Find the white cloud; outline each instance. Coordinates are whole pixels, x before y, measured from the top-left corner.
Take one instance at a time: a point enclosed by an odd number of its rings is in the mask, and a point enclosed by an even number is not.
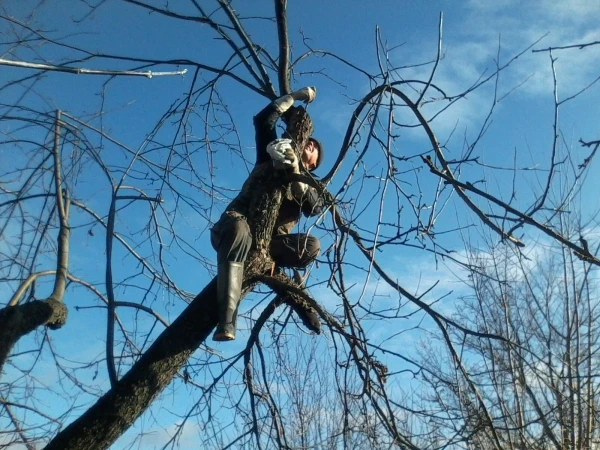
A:
[[[543,36],[548,34],[535,48],[540,49],[552,46],[562,46],[596,41],[600,36],[596,26],[597,21],[600,17],[600,10],[594,2],[581,0],[566,2],[559,2],[546,0],[538,2],[519,2],[505,1],[505,9],[490,8],[490,2],[471,2],[480,7],[474,7],[466,21],[476,25],[464,31],[460,37],[467,41],[467,47],[472,40],[494,53],[499,41],[502,46],[502,54],[504,58],[521,50]],[[563,84],[580,84],[582,77],[586,77],[597,68],[596,57],[600,51],[591,47],[585,51],[573,50],[560,52],[558,65],[563,62],[558,74]],[[551,83],[549,57],[544,53],[534,54],[528,51],[518,61],[516,73],[512,74],[516,80],[528,74],[537,73],[534,79],[523,86],[523,90],[533,93],[547,92],[548,84]]]
[[[495,71],[497,62],[502,65],[542,37],[548,35],[533,48],[538,49],[600,41],[600,33],[596,25],[600,17],[600,8],[592,1],[579,0],[572,2],[543,1],[539,2],[522,2],[510,0],[496,1],[472,1],[468,3],[467,13],[462,16],[447,14],[444,31],[443,48],[444,57],[438,67],[434,82],[449,95],[455,95],[464,91],[479,79],[487,77]],[[500,74],[499,97],[522,84],[512,95],[543,96],[550,99],[553,91],[552,67],[548,53],[528,50]],[[558,80],[560,98],[566,98],[599,77],[598,64],[600,57],[600,46],[596,45],[582,49],[554,51],[556,73]],[[486,87],[470,94],[453,105],[447,113],[441,115],[433,124],[441,141],[458,125],[459,130],[475,128],[492,104],[493,80]],[[401,55],[402,59],[412,61],[425,60],[434,56],[430,39],[419,46],[411,46]],[[425,66],[402,71],[403,78],[427,79],[432,66]],[[447,102],[438,102],[424,108],[425,113],[429,115],[437,109],[447,106]]]

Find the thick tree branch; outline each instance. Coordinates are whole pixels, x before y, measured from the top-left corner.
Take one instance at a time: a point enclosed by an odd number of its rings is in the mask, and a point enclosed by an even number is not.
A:
[[[230,5],[229,1],[221,0],[217,0],[227,15],[235,30],[250,54],[258,70],[262,77],[263,86],[265,87],[268,95],[272,96],[276,96],[274,88],[265,69],[263,64],[260,59],[255,47],[247,33],[239,20],[237,15]]]
[[[112,388],[116,385],[118,378],[114,358],[114,325],[116,317],[116,312],[112,270],[112,258],[113,240],[115,223],[117,192],[114,188],[112,195],[107,222],[105,239],[106,241],[106,256],[105,279],[107,296],[107,327],[106,350],[106,357],[107,367],[110,383]]]
[[[14,306],[8,306],[0,310],[0,373],[13,347],[20,338],[33,331],[41,326],[45,325],[52,329],[59,328],[66,322],[68,313],[66,306],[62,302],[51,298],[44,300],[37,300]]]
[[[61,127],[61,112],[57,110],[54,134],[54,149],[53,147],[55,192],[60,227],[59,228],[57,258],[57,265],[54,289],[51,298],[63,302],[67,279],[69,256],[70,228],[68,220],[70,204],[70,200],[69,191],[64,184],[62,170],[60,133]]]
[[[277,23],[279,48],[279,63],[278,72],[280,95],[285,95],[291,93],[290,82],[290,48],[287,21],[287,14],[286,10],[287,6],[287,0],[275,0],[275,14]]]

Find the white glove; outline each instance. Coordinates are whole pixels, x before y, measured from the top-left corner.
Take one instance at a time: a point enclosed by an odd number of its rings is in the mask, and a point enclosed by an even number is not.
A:
[[[273,161],[276,168],[298,167],[298,160],[291,144],[292,143],[291,139],[276,139],[268,144],[266,148],[267,152]]]
[[[292,93],[291,96],[296,100],[306,101],[304,102],[311,103],[316,98],[317,94],[316,87],[305,87]]]
[[[280,114],[284,113],[290,108],[291,108],[296,100],[303,101],[309,103],[313,101],[316,97],[317,93],[315,87],[305,87],[288,95],[285,95],[275,100],[273,103]]]
[[[291,188],[293,196],[299,201],[301,202],[304,195],[308,189],[308,185],[304,183],[300,182],[294,182],[292,183],[291,184]]]
[[[285,163],[294,169],[294,172],[297,172],[299,168],[299,162],[294,149],[291,147],[285,149]]]
[[[292,107],[294,103],[294,99],[292,95],[285,95],[275,100],[273,103],[275,107],[281,115],[282,114],[286,112],[286,111]]]

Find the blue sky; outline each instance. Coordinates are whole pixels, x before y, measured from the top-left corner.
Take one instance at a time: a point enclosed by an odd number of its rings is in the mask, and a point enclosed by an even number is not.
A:
[[[376,26],[392,66],[403,68],[394,73],[395,79],[427,79],[436,53],[439,15],[443,11],[443,55],[434,82],[449,95],[459,94],[523,51],[499,77],[494,116],[474,155],[489,166],[539,168],[516,177],[519,206],[526,208],[544,180],[553,141],[553,85],[549,54],[524,51],[538,40],[535,49],[597,41],[600,10],[593,1],[372,1],[308,1],[289,1],[289,26],[294,58],[306,51],[302,36],[312,48],[332,52],[371,73],[378,73]],[[92,13],[83,3],[54,1],[41,4],[28,25],[44,30],[45,35],[92,52],[161,60],[188,59],[215,66],[226,62],[225,45],[197,23],[172,21],[124,3],[109,0]],[[264,97],[225,79],[220,84],[222,99],[236,126],[227,135],[208,134],[211,139],[221,138],[239,151],[216,144],[210,158],[202,145],[204,136],[203,111],[199,104],[190,119],[187,137],[194,147],[193,164],[200,175],[218,188],[205,194],[199,189],[188,193],[199,202],[213,207],[204,213],[184,205],[177,205],[175,228],[180,236],[191,241],[198,256],[208,261],[206,267],[174,245],[168,246],[166,260],[171,277],[185,290],[195,294],[213,274],[214,253],[208,241],[210,221],[215,221],[251,168],[254,155],[251,118],[267,101]],[[106,131],[110,136],[134,150],[146,145],[143,141],[164,112],[191,88],[193,69],[183,76],[145,78],[131,77],[111,78],[49,73],[32,87],[22,102],[49,111],[59,108]],[[312,57],[298,64],[293,87],[316,85],[319,98],[308,108],[315,121],[315,134],[326,145],[325,167],[316,172],[321,176],[330,169],[357,101],[374,87],[367,78],[330,57]],[[397,247],[378,253],[377,258],[410,292],[421,293],[438,280],[442,281],[427,298],[431,301],[452,291],[437,307],[451,313],[453,299],[465,290],[458,267],[443,264],[417,248]],[[460,159],[466,144],[473,143],[493,103],[494,85],[492,81],[454,104],[431,123],[449,158]],[[598,139],[599,89],[594,85],[583,95],[568,102],[560,111],[560,154],[574,154],[579,161],[588,154],[576,141]],[[113,447],[126,448],[142,428],[152,433],[134,448],[156,448],[185,408],[197,401],[196,392],[177,383],[164,394],[165,401],[144,418]],[[66,328],[49,336],[64,354],[101,354],[105,330],[104,309],[73,310]],[[96,283],[104,293],[104,230],[82,226],[90,219],[79,213],[73,219],[82,227],[74,232],[73,274]],[[598,66],[600,47],[555,51],[559,98],[567,98],[600,76]],[[438,180],[420,167],[417,155],[430,149],[422,131],[403,128],[393,150],[407,158],[405,188],[412,195],[423,195],[424,203],[431,205]],[[363,185],[354,183],[341,198],[364,212],[356,224],[374,232],[381,204],[385,206],[385,220],[396,220],[399,202],[408,218],[410,206],[401,198],[378,196],[379,180],[371,179]],[[86,58],[84,54],[54,45],[14,49],[7,42],[15,25],[2,19],[2,58],[36,62],[43,58],[55,63]],[[374,275],[348,268],[348,284],[357,284],[350,292],[351,299],[380,304],[397,305],[398,294],[381,284]],[[106,214],[109,189],[98,169],[88,164],[89,175],[78,181],[77,191],[89,206]],[[508,200],[512,173],[479,166],[466,168],[462,175],[468,180],[487,180],[486,188]],[[479,221],[451,195],[435,231],[439,233],[460,226],[479,226]],[[145,228],[149,205],[130,206],[119,215],[117,230],[129,236]],[[156,288],[149,303],[171,321],[185,305],[181,299]],[[254,41],[275,53],[273,22],[257,18],[246,22]],[[138,267],[122,248],[116,245],[114,262],[119,282],[138,272]],[[103,58],[74,62],[70,66],[103,69],[131,69],[134,64]],[[366,317],[365,327],[375,340],[383,341],[397,332],[397,322],[384,325]],[[380,176],[386,165],[380,151],[373,149],[358,175]],[[88,131],[93,144],[101,146],[105,160],[118,164],[124,152]],[[269,1],[235,5],[243,16],[269,15],[273,9]],[[38,2],[26,1],[3,6],[4,14],[22,21]],[[312,291],[330,311],[339,311],[340,300],[323,284]],[[67,303],[83,307],[98,306],[98,301],[80,288],[71,290]],[[297,332],[297,340],[327,355],[328,339]],[[441,234],[441,243],[461,255],[465,248],[459,233]],[[340,188],[357,157],[353,150],[330,188],[334,193]],[[220,356],[231,357],[243,347],[244,324],[237,343],[214,346]],[[174,141],[175,125],[167,121],[153,140],[164,144]],[[424,334],[406,330],[399,340],[408,354]],[[0,66],[1,82],[34,73],[28,70]],[[106,388],[105,366],[100,362],[83,375],[91,378],[98,368],[97,389]],[[16,86],[0,93],[3,105],[15,102],[23,90]],[[37,368],[50,385],[56,381],[50,358]],[[0,149],[0,165],[20,163],[13,149]],[[467,234],[462,237],[478,246],[485,237],[497,238],[486,231]],[[40,332],[19,343],[19,352],[34,347],[43,337]],[[187,426],[182,448],[196,441],[198,424]],[[117,295],[135,301],[140,297],[135,288],[120,286]],[[168,2],[179,13],[193,13],[191,2]],[[14,285],[0,284],[0,303],[10,297]],[[314,282],[325,282],[329,274],[322,266],[314,270]],[[174,198],[165,195],[164,215],[175,213]],[[324,250],[332,244],[332,238],[318,228],[311,230],[322,238]],[[447,104],[436,102],[422,108],[430,116]],[[347,260],[365,265],[357,250],[349,249]],[[250,316],[260,313],[259,296],[254,296],[243,308],[259,307]],[[138,246],[140,253],[152,260],[149,241]],[[184,66],[166,64],[152,70],[181,70]],[[122,311],[124,324],[133,321],[135,313]],[[592,178],[585,188],[597,193],[598,181]],[[409,319],[403,327],[410,330],[421,318]],[[210,382],[211,374],[200,374],[197,382]],[[158,186],[146,183],[147,193],[156,194]],[[152,323],[143,317],[141,327],[148,330]],[[400,108],[397,118],[412,121]],[[210,205],[209,194],[216,193],[218,201]],[[2,134],[15,131],[0,124]],[[25,355],[16,363],[26,365],[29,357]],[[211,75],[202,71],[199,79],[210,79]],[[594,195],[590,211],[599,206]],[[81,335],[85,334],[86,348],[82,348]],[[217,118],[230,119],[219,110]],[[90,398],[82,394],[81,405]],[[400,363],[389,359],[392,368]],[[227,411],[220,418],[227,422]]]

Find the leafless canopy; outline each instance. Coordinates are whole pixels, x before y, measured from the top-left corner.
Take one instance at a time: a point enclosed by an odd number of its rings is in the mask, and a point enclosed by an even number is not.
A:
[[[0,87],[0,355],[0,448],[103,449],[118,441],[123,449],[157,441],[165,449],[191,442],[203,448],[365,448],[590,449],[597,440],[597,277],[597,212],[579,206],[600,143],[599,136],[580,136],[580,143],[567,145],[558,115],[564,105],[582,101],[595,87],[595,80],[564,99],[559,96],[555,52],[586,51],[598,42],[545,49],[553,75],[551,140],[532,165],[524,165],[515,150],[502,166],[485,162],[484,151],[497,109],[519,85],[502,88],[501,77],[537,46],[531,42],[457,93],[437,84],[438,69],[444,64],[441,15],[432,55],[413,65],[398,67],[395,47],[389,47],[377,29],[373,47],[377,68],[361,68],[349,57],[313,47],[312,40],[289,29],[288,0],[276,0],[260,17],[247,14],[227,0],[176,2],[123,1],[120,8],[213,43],[213,51],[158,59],[85,48],[76,35],[65,35],[36,25],[49,6],[42,2],[22,17],[1,8],[3,81]],[[291,276],[267,272],[260,248],[269,238],[281,191],[266,190],[254,209],[258,232],[264,235],[247,274],[242,329],[235,345],[215,348],[206,339],[216,322],[214,253],[209,244],[209,228],[242,183],[230,174],[245,174],[252,166],[250,119],[264,103],[305,84],[343,92],[349,101],[337,115],[344,119],[344,139],[327,147],[328,172],[319,180],[300,174],[327,199],[327,211],[308,226],[322,239],[323,253],[308,279],[309,297]],[[437,124],[480,91],[486,100],[476,131],[457,139],[460,128],[438,135]],[[309,336],[279,299],[290,292],[298,303],[316,309],[324,325],[323,335]],[[116,7],[107,1],[78,3],[75,18],[83,28]],[[350,92],[333,75],[339,72],[361,80],[369,92]],[[440,270],[452,271],[461,282],[460,296],[440,280]],[[127,90],[144,82],[145,98],[129,99]],[[267,28],[270,35],[265,43],[253,39]],[[316,133],[327,128],[314,117]]]

